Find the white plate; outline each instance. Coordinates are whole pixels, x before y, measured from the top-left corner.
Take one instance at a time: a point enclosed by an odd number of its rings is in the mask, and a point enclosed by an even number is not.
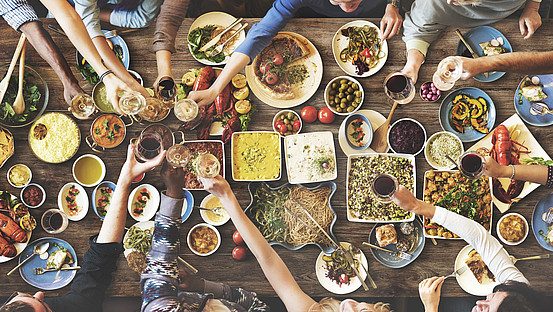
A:
[[[381,50],[384,54],[384,57],[380,59],[377,65],[368,71],[360,75],[356,74],[355,66],[349,62],[342,62],[340,59],[340,54],[342,50],[348,46],[349,38],[341,35],[341,30],[353,26],[362,27],[368,25],[374,27],[378,30],[379,37],[382,38],[382,33],[378,26],[368,21],[362,20],[357,20],[345,24],[341,28],[337,30],[332,40],[332,49],[334,57],[336,61],[339,66],[346,74],[357,77],[367,77],[372,75],[378,72],[384,65],[387,59],[388,55],[388,47],[386,39],[382,43]]]
[[[347,119],[346,117],[340,126],[338,134],[338,138],[339,144],[343,152],[348,156],[354,154],[363,154],[374,153],[376,152],[369,147],[363,150],[356,150],[350,147],[345,136],[346,132],[345,125]],[[376,111],[372,110],[360,110],[355,113],[361,114],[367,118],[371,124],[373,131],[375,130],[387,120],[383,115]],[[386,152],[390,151],[388,145]]]
[[[222,26],[224,30],[226,27],[231,25],[236,19],[236,18],[229,14],[224,12],[208,12],[195,19],[191,26],[190,26],[188,34],[194,29],[208,25],[215,25]],[[224,65],[228,62],[231,54],[227,55],[223,62],[217,63],[204,59],[200,59],[196,58],[192,52],[191,48],[187,40],[187,45],[189,49],[190,54],[199,62],[205,65],[211,66]],[[229,51],[233,51],[245,40],[246,34],[245,30],[242,30],[240,34],[238,35],[238,39],[229,47]],[[237,30],[243,25],[239,23],[232,29]]]
[[[532,157],[541,157],[545,160],[551,160],[551,158],[531,133],[517,113],[512,115],[500,125],[505,125],[508,129],[516,126],[516,130],[520,130],[520,133],[516,139],[516,141],[528,147],[530,154],[521,154],[520,160]],[[489,149],[492,147],[491,140],[494,131],[490,131],[485,137],[469,148],[465,151],[474,151],[481,147]],[[526,182],[522,191],[517,198],[521,199],[525,197],[540,186],[540,184],[534,183]],[[493,196],[493,202],[502,214],[509,209],[510,205],[497,200],[495,196]],[[498,179],[506,190],[511,180],[507,178]]]
[[[59,209],[63,211],[67,216],[69,220],[74,221],[79,221],[83,219],[86,215],[88,211],[89,207],[89,203],[88,196],[85,190],[79,183],[75,182],[71,182],[64,185],[60,190],[58,194],[58,205]],[[79,209],[77,213],[73,215],[70,214],[70,211],[67,207],[67,202],[65,198],[69,195],[69,189],[72,185],[80,192],[76,196],[76,202]]]
[[[337,162],[333,134],[329,130],[324,132],[314,132],[292,135],[287,136],[284,138],[285,154],[285,159],[289,183],[296,184],[320,182],[333,180],[337,178]],[[305,159],[307,155],[303,153],[304,147],[309,145],[309,138],[315,138],[319,137],[326,143],[317,146],[329,147],[334,161],[334,172],[329,178],[309,179],[298,176],[298,168],[291,168],[290,159],[297,157],[300,158]],[[297,147],[298,150],[294,151],[293,148],[289,155],[289,142],[295,138],[300,145],[302,141],[301,138],[303,138],[303,145]]]
[[[275,99],[262,88],[256,81],[254,68],[255,60],[252,63],[252,65],[248,65],[245,71],[247,79],[248,85],[258,99],[270,106],[278,108],[291,108],[302,104],[311,98],[319,88],[323,75],[323,65],[321,56],[315,46],[306,38],[300,34],[289,32],[279,32],[279,34],[285,34],[290,35],[303,42],[310,49],[310,55],[301,59],[293,64],[304,64],[306,67],[309,75],[302,84],[297,84],[292,86],[292,90],[296,96],[292,99],[286,100]]]
[[[153,233],[155,226],[155,222],[153,221],[142,221],[135,224],[130,228],[137,227],[141,229],[142,230],[150,229],[153,237]],[[132,248],[128,249],[124,247],[123,243],[125,257],[133,251],[137,251],[136,250]],[[129,231],[126,231],[123,240],[123,242],[125,242],[128,236]]]
[[[351,279],[349,285],[339,285],[334,281],[326,277],[326,264],[322,257],[326,254],[323,252],[321,252],[318,257],[316,261],[315,267],[316,271],[316,275],[319,282],[326,290],[335,294],[347,294],[353,292],[358,289],[362,285],[360,280],[358,276]],[[364,267],[368,269],[368,262],[366,257],[361,249],[360,254],[354,257],[362,263]],[[360,266],[358,270],[364,281],[366,278],[366,274],[364,269]]]
[[[27,246],[31,238],[32,232],[33,231],[26,231],[27,237],[27,238],[26,242],[22,243],[16,243],[18,242],[13,243],[16,249],[16,254],[14,257],[10,257],[0,256],[0,263],[6,262],[17,257]],[[17,196],[10,194],[12,200],[17,199]],[[37,226],[40,221],[39,219],[37,222]]]
[[[212,221],[212,220],[208,218],[206,210],[198,209],[203,220],[207,223],[215,226],[219,226],[223,225],[229,221],[230,217],[224,208],[222,210],[225,215],[225,219],[224,217],[223,221],[218,222]],[[216,196],[212,194],[210,194],[203,198],[203,199],[200,205],[200,207],[206,207],[208,200],[209,202],[212,198],[216,198]]]
[[[137,221],[145,221],[149,220],[154,216],[158,209],[160,202],[160,195],[158,190],[153,186],[149,184],[142,184],[134,189],[131,193],[128,200],[128,210],[131,217]],[[136,199],[139,194],[138,191],[145,188],[150,192],[151,197],[144,208],[142,215],[137,217],[132,213],[133,207],[133,203]]]
[[[477,296],[485,296],[493,292],[493,288],[499,283],[497,282],[493,282],[485,277],[483,278],[483,282],[481,285],[476,278],[468,268],[464,273],[460,275],[456,275],[456,278],[459,285],[464,291],[470,294]],[[465,261],[468,257],[468,253],[474,248],[470,245],[467,245],[460,251],[456,258],[454,268],[454,272],[463,266],[466,266]]]

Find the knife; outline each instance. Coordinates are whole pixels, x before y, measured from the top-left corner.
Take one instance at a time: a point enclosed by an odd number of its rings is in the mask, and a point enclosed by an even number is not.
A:
[[[461,33],[459,29],[456,29],[456,33],[459,37],[460,39],[466,47],[474,59],[479,58],[479,55],[475,53],[464,37]],[[483,73],[486,78],[488,78],[490,73],[486,72],[484,73]]]
[[[369,291],[369,288],[362,277],[359,273],[355,264],[355,262],[352,255],[349,251],[350,250],[346,250],[344,242],[340,242],[340,250],[346,259],[346,260],[350,265],[353,270],[358,277],[362,284],[365,291]]]
[[[240,19],[237,19],[230,25],[226,28],[219,34],[210,40],[209,42],[199,49],[200,52],[204,52],[209,48],[216,44],[225,33],[232,29],[232,28],[243,20],[243,18],[238,18]]]

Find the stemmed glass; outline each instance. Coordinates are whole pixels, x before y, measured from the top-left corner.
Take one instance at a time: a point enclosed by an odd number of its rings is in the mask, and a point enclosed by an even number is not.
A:
[[[91,96],[87,94],[82,93],[75,96],[71,101],[70,110],[74,117],[78,119],[87,119],[94,114],[96,110]]]
[[[178,144],[174,144],[173,146],[169,147],[166,154],[166,158],[167,162],[175,168],[187,166],[192,157],[191,158],[191,153],[189,149],[184,145],[185,137],[183,132],[179,131],[182,137],[182,142]]]
[[[156,132],[144,132],[139,136],[138,142],[133,142],[138,146],[135,150],[135,154],[138,159],[142,161],[147,161],[152,159],[159,155],[163,149],[162,138],[160,134]]]
[[[485,160],[483,156],[476,152],[472,151],[468,151],[459,157],[459,162],[458,166],[462,174],[468,178],[473,179],[477,179],[481,177],[484,173],[485,165]]]
[[[196,171],[198,176],[204,178],[212,178],[218,175],[220,170],[220,163],[218,159],[213,154],[209,153],[205,153],[198,156],[196,163]]]
[[[462,63],[460,57],[456,56],[449,56],[442,60],[439,64],[436,71],[433,76],[433,82],[436,87],[440,90],[445,91],[449,90],[455,85],[456,81],[460,79],[463,70]]]
[[[155,92],[166,108],[169,109],[173,107],[178,93],[177,90],[177,86],[172,77],[166,76],[161,78],[156,87]]]
[[[412,101],[415,95],[415,90],[413,81],[411,79],[401,72],[395,72],[388,75],[385,80],[384,85],[385,92],[388,97],[399,104],[406,104]]]
[[[146,100],[144,96],[137,92],[125,92],[120,98],[119,102],[119,106],[122,112],[127,115],[134,115],[138,114],[144,110],[146,106]]]
[[[181,99],[175,103],[174,112],[175,116],[180,120],[185,122],[189,122],[197,118],[199,114],[199,107],[195,101],[190,99]]]

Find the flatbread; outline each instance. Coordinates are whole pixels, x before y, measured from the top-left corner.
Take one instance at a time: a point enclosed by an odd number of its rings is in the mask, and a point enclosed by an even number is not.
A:
[[[14,143],[13,136],[6,130],[1,127],[0,128],[0,168],[4,162],[5,161],[14,154]]]

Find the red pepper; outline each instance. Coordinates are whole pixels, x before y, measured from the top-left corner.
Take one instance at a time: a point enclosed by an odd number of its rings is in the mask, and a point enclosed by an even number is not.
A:
[[[372,57],[372,55],[371,51],[367,48],[365,49],[360,53],[365,57],[368,58]]]

